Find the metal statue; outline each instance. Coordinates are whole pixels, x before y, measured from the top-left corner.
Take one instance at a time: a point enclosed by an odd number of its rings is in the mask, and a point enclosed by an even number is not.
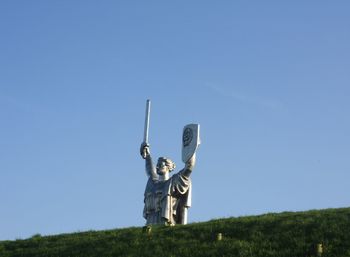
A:
[[[182,141],[182,159],[185,164],[184,168],[170,177],[170,172],[176,168],[175,163],[168,158],[164,157],[159,158],[156,166],[153,164],[150,152],[150,146],[148,141],[150,112],[150,100],[147,100],[146,107],[146,113],[144,135],[144,140],[140,148],[140,153],[146,164],[146,172],[148,179],[144,195],[144,206],[143,215],[146,220],[146,225],[157,224],[171,225],[180,224],[187,224],[187,212],[189,207],[191,207],[191,181],[190,176],[195,165],[196,157],[196,151],[200,143],[199,134],[199,124],[189,124],[184,127]]]

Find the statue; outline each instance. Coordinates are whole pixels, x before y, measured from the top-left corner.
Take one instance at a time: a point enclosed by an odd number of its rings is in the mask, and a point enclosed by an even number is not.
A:
[[[196,151],[200,143],[199,136],[199,124],[190,124],[184,127],[182,141],[182,159],[185,164],[184,168],[170,177],[170,172],[174,170],[176,166],[174,162],[168,158],[164,157],[159,158],[156,166],[153,164],[150,152],[150,146],[148,143],[148,137],[150,106],[150,101],[147,99],[144,140],[140,148],[140,153],[146,164],[146,173],[148,177],[144,197],[144,206],[143,215],[146,220],[146,225],[157,224],[163,224],[172,226],[176,224],[187,224],[187,212],[189,207],[191,207],[191,181],[190,177],[196,161]]]

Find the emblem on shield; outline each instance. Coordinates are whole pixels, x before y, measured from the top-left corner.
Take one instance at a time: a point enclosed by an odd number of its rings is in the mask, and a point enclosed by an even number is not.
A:
[[[193,137],[193,133],[191,129],[192,128],[186,127],[183,133],[183,146],[188,146],[191,142]]]
[[[182,142],[182,161],[186,163],[194,154],[196,151],[200,143],[199,132],[199,128],[200,128],[199,124],[189,124],[184,127],[183,131]]]

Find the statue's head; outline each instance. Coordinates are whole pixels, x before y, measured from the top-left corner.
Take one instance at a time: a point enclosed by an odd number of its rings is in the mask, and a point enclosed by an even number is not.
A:
[[[168,158],[164,157],[159,157],[156,168],[158,176],[159,175],[165,175],[174,170],[176,166],[174,162]]]

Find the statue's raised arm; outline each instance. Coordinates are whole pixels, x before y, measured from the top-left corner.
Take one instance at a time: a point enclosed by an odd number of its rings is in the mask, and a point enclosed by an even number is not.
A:
[[[150,154],[150,146],[146,143],[145,142],[141,144],[140,149],[140,153],[142,158],[145,159],[145,168],[147,176],[151,178],[153,180],[157,180],[158,178],[158,176]]]
[[[191,174],[194,168],[196,161],[196,154],[194,153],[192,157],[188,160],[186,161],[184,169],[180,171],[181,174],[187,177],[189,177]]]

